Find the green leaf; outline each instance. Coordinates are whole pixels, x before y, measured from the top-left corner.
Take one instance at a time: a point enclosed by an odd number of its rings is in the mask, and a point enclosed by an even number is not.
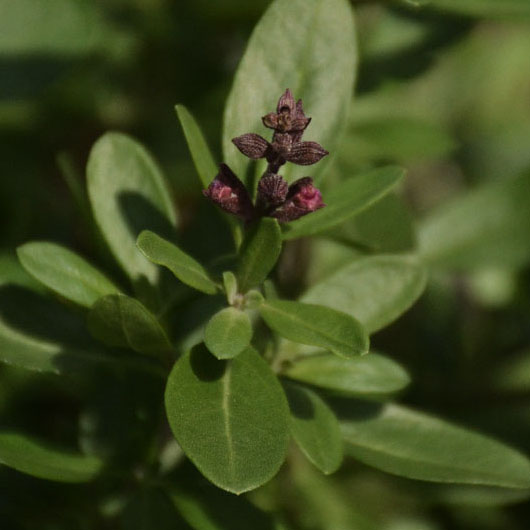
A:
[[[0,431],[0,463],[22,472],[36,477],[55,481],[75,483],[90,481],[98,475],[102,468],[102,462],[95,457],[58,449],[50,446],[23,434],[11,431]]]
[[[53,243],[43,242],[31,242],[18,247],[17,254],[21,263],[30,274],[53,291],[67,299],[86,307],[90,307],[98,298],[106,295],[119,293],[119,289],[105,276],[80,256],[66,248]]]
[[[341,424],[347,454],[367,464],[387,472],[410,478],[430,481],[488,485],[515,488],[530,488],[530,461],[516,450],[485,436],[451,424],[435,417],[393,404],[378,406],[347,401],[344,405],[344,418]]]
[[[88,315],[88,327],[93,336],[110,346],[129,347],[137,352],[163,356],[172,350],[168,337],[156,318],[143,304],[137,300],[122,294],[105,296],[95,303]]]
[[[312,118],[312,123],[306,134],[307,139],[317,141],[332,153],[340,140],[352,94],[357,52],[352,10],[346,0],[275,0],[265,13],[255,29],[236,73],[233,86],[226,104],[224,119],[223,138],[224,157],[227,163],[241,178],[245,177],[249,162],[231,142],[232,138],[250,132],[268,135],[260,117],[276,109],[277,100],[286,88],[290,88],[296,98],[302,98],[306,111]],[[291,167],[296,176],[305,176],[307,169]],[[318,166],[320,173],[326,163],[327,156]]]
[[[219,361],[212,356],[204,345],[200,344],[178,360],[169,377],[166,389],[166,410],[171,428],[182,449],[203,474],[217,486],[233,493],[240,493],[256,488],[273,477],[284,460],[288,441],[288,407],[284,393],[277,379],[263,359],[250,347],[233,360]]]
[[[133,281],[144,277],[154,284],[158,277],[158,269],[138,252],[136,245],[137,236],[144,228],[171,237],[176,223],[176,214],[162,174],[152,157],[140,143],[128,136],[120,133],[112,132],[103,135],[94,145],[90,154],[87,166],[87,181],[89,197],[96,221],[110,249],[120,265]]]
[[[358,259],[312,287],[300,299],[307,303],[320,303],[346,313],[359,320],[368,332],[372,333],[388,325],[413,305],[425,288],[426,274],[424,267],[413,257],[388,255],[366,257]]]
[[[342,223],[370,206],[390,192],[403,177],[405,173],[403,169],[393,166],[389,166],[370,171],[366,173],[346,180],[324,194],[325,207],[285,225],[283,238],[288,240],[322,233]]]
[[[292,301],[274,300],[267,300],[259,308],[260,314],[270,328],[282,336],[295,342],[325,348],[342,357],[350,358],[367,353],[369,348],[369,339],[359,322],[349,315],[324,306],[306,304]]]
[[[236,356],[249,346],[252,335],[252,328],[250,320],[247,314],[240,310],[233,307],[228,307],[218,312],[211,318],[206,326],[204,333],[204,340],[208,350],[219,359],[228,359]]]
[[[325,474],[331,474],[339,468],[343,458],[343,448],[339,423],[334,413],[318,395],[309,389],[290,383],[285,383],[284,386],[290,407],[291,415],[291,432],[295,440],[302,451],[313,464]]]
[[[264,217],[255,224],[246,235],[241,248],[237,274],[240,292],[245,293],[251,288],[259,285],[265,280],[277,261],[281,252],[282,245],[281,240],[281,232],[278,223],[275,219]]]
[[[257,508],[242,496],[234,496],[211,486],[190,484],[189,480],[184,488],[174,489],[169,493],[182,518],[195,530],[248,530],[250,521],[254,530],[274,530],[275,526],[269,515]]]
[[[26,56],[37,56],[56,55],[62,57],[76,57],[88,54],[103,48],[106,43],[106,34],[108,30],[99,10],[96,5],[89,2],[72,2],[68,0],[18,0],[14,2],[2,2],[0,10],[0,54],[5,55]]]
[[[530,171],[518,177],[486,184],[441,206],[426,218],[420,226],[419,235],[419,245],[422,256],[433,266],[438,268],[467,270],[477,268],[500,266],[513,268],[522,266],[530,262],[530,245],[528,245],[528,226],[530,226]]]
[[[222,277],[223,275],[223,284],[224,288],[227,298],[228,304],[233,304],[235,300],[238,290],[237,280],[233,272],[229,271],[224,271]]]
[[[382,355],[373,352],[368,355],[358,358],[345,360],[328,354],[317,354],[302,358],[293,363],[284,373],[287,377],[347,396],[356,396],[368,399],[384,399],[404,389],[410,382],[410,377],[402,367],[394,361]]]
[[[218,168],[213,158],[207,143],[199,126],[194,118],[184,105],[176,105],[175,109],[184,133],[188,147],[196,169],[201,181],[202,186],[206,188],[217,174]]]
[[[530,3],[526,0],[466,0],[464,3],[460,0],[430,0],[430,5],[439,9],[459,14],[479,17],[520,20],[530,20]]]
[[[140,233],[137,241],[137,245],[146,258],[152,262],[168,268],[179,280],[193,288],[208,294],[214,294],[218,291],[216,283],[212,280],[208,273],[201,264],[173,244],[150,231],[145,230]]]

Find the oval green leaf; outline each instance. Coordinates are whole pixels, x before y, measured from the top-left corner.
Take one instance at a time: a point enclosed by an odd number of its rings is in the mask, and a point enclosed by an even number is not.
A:
[[[382,355],[374,353],[358,358],[345,360],[329,354],[320,354],[308,356],[297,361],[284,372],[287,377],[344,395],[362,397],[366,399],[381,399],[389,397],[405,388],[410,382],[410,378],[406,371],[396,362]]]
[[[118,262],[131,279],[136,280],[144,276],[152,283],[156,282],[158,275],[157,267],[148,261],[137,251],[136,242],[139,233],[145,228],[169,236],[173,233],[176,222],[176,214],[162,174],[152,157],[142,145],[130,137],[121,133],[111,132],[104,135],[96,142],[91,150],[87,166],[87,178],[88,194],[96,221],[110,249]]]
[[[175,437],[186,454],[197,467],[209,480],[222,489],[238,494],[255,488],[266,482],[276,474],[285,457],[289,435],[288,426],[288,405],[281,386],[265,361],[250,347],[233,360],[221,361],[214,358],[201,343],[178,360],[169,376],[165,398],[168,420]]]
[[[358,319],[368,332],[372,333],[388,325],[412,306],[424,290],[426,282],[426,272],[420,262],[412,257],[387,255],[389,256],[372,256],[359,259],[344,267],[326,279],[310,288],[300,299],[307,303],[320,303],[346,313]]]
[[[77,483],[90,481],[98,475],[102,468],[102,463],[98,458],[55,448],[23,434],[11,431],[0,431],[0,463],[22,472],[36,477],[55,481]]]
[[[324,201],[326,206],[284,226],[283,238],[287,240],[319,234],[339,225],[372,205],[391,191],[403,177],[406,171],[394,165],[369,171],[369,172],[346,180],[324,194]]]
[[[94,267],[81,257],[63,246],[47,242],[31,242],[18,247],[17,254],[21,263],[28,273],[53,291],[67,299],[88,308],[99,298],[106,295],[119,293],[119,289],[105,276]]]
[[[264,217],[257,222],[249,231],[246,235],[240,250],[240,255],[237,273],[239,289],[241,293],[246,293],[250,288],[258,286],[265,280],[277,261],[281,252],[282,245],[281,240],[281,232],[278,223],[275,219]]]
[[[219,359],[229,359],[234,357],[241,353],[250,343],[252,336],[252,326],[248,315],[242,311],[233,307],[228,307],[218,312],[211,318],[206,326],[204,333],[204,341],[209,351]]]
[[[94,305],[88,315],[88,326],[90,331],[95,338],[110,346],[129,347],[137,352],[163,356],[173,349],[165,332],[156,318],[142,303],[135,299],[122,294],[118,295],[109,295],[98,300]]]
[[[179,280],[193,288],[208,294],[214,294],[218,291],[216,283],[211,278],[205,268],[198,262],[175,245],[164,239],[151,231],[146,230],[141,232],[138,238],[137,245],[146,258],[152,262],[168,268]]]
[[[344,414],[341,424],[347,454],[369,465],[393,474],[426,481],[477,484],[515,488],[530,488],[530,461],[521,453],[495,440],[429,415],[411,410],[391,403],[382,407],[348,401],[344,407]]]
[[[339,423],[334,413],[322,399],[314,392],[307,388],[285,382],[284,386],[291,411],[291,432],[296,442],[302,451],[311,462],[325,474],[331,474],[339,468],[343,458],[343,446]]]
[[[324,306],[300,303],[300,302],[277,300],[266,300],[259,308],[260,314],[270,328],[283,337],[298,343],[325,348],[342,357],[349,358],[367,353],[369,348],[369,338],[360,323],[352,317],[346,314]]]
[[[199,126],[193,116],[184,105],[176,105],[175,109],[185,137],[189,150],[202,185],[206,189],[217,173],[218,169],[207,143]]]
[[[316,140],[332,153],[340,140],[352,95],[357,53],[353,15],[348,2],[344,0],[275,0],[265,13],[256,27],[236,73],[233,86],[225,108],[223,135],[223,146],[225,162],[243,179],[250,161],[238,151],[231,141],[235,137],[251,132],[270,137],[270,130],[265,129],[260,118],[275,109],[277,101],[286,88],[290,88],[296,98],[302,98],[306,111],[312,118],[312,124],[306,134],[308,140]],[[291,167],[293,176],[305,176],[307,169]],[[327,161],[327,156],[318,166],[321,171]]]

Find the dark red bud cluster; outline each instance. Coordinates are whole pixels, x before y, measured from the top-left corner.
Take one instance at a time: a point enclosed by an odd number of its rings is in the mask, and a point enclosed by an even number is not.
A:
[[[277,218],[281,222],[292,221],[325,206],[320,192],[314,185],[311,177],[304,177],[290,185],[278,174],[278,169],[288,161],[300,165],[313,165],[329,153],[316,142],[310,141],[301,141],[304,132],[312,119],[304,115],[302,100],[295,101],[291,92],[288,88],[278,101],[276,112],[267,114],[262,119],[265,126],[274,130],[271,143],[256,133],[247,133],[232,140],[238,149],[246,156],[252,159],[266,158],[268,167],[258,184],[257,200],[255,207],[246,188],[228,166],[222,163],[219,173],[203,194],[224,210],[248,221],[264,215]]]

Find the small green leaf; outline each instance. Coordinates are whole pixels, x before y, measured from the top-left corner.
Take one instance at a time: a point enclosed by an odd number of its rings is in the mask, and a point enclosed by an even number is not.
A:
[[[245,293],[251,288],[259,285],[265,280],[277,261],[281,252],[281,232],[278,224],[275,219],[264,217],[257,222],[246,235],[241,248],[237,274],[239,282],[240,292]]]
[[[325,348],[342,357],[350,358],[367,353],[369,348],[369,339],[359,322],[349,315],[324,306],[314,305],[291,301],[275,300],[267,300],[260,306],[259,311],[268,326],[282,336],[295,342]]]
[[[295,440],[302,451],[313,464],[325,474],[331,474],[339,468],[343,457],[343,448],[339,422],[333,412],[317,394],[309,389],[290,383],[283,383],[290,407],[291,415],[291,432]]]
[[[281,386],[265,361],[250,347],[234,359],[220,362],[201,343],[178,360],[169,377],[166,389],[166,407],[169,423],[176,438],[185,453],[206,477],[217,486],[233,493],[240,493],[253,489],[266,482],[277,472],[285,457],[289,435],[288,428],[288,405]]]
[[[367,464],[390,473],[411,478],[430,481],[488,485],[515,488],[530,488],[530,461],[521,453],[503,444],[485,436],[451,424],[435,417],[393,404],[381,406],[347,401],[338,409],[344,409],[341,424],[347,454]]]
[[[238,292],[237,280],[234,274],[230,271],[224,271],[223,274],[223,283],[228,303],[233,304],[236,296]]]
[[[89,197],[96,221],[107,243],[118,262],[131,279],[137,280],[144,276],[152,283],[156,282],[158,275],[158,269],[138,252],[136,241],[138,235],[144,228],[169,236],[175,231],[176,214],[162,174],[152,157],[142,145],[130,137],[121,133],[111,132],[103,135],[94,145],[90,154],[87,166],[87,183]]]
[[[344,395],[380,399],[388,397],[404,389],[410,382],[410,377],[402,367],[394,361],[382,355],[373,352],[368,355],[358,358],[345,360],[329,354],[313,355],[300,359],[287,369],[285,373],[287,377]]]
[[[244,307],[248,309],[258,309],[260,305],[264,302],[264,298],[260,291],[256,290],[251,290],[247,292],[244,298]]]
[[[57,244],[45,242],[31,242],[18,247],[17,254],[21,263],[30,274],[53,291],[67,299],[86,307],[90,307],[98,298],[106,295],[119,293],[119,289],[105,276],[81,257],[68,249]]]
[[[317,141],[331,153],[340,141],[353,91],[357,51],[352,9],[346,0],[275,0],[269,7],[254,30],[235,76],[234,83],[226,104],[224,117],[223,138],[224,159],[240,178],[244,178],[250,161],[239,152],[231,141],[234,137],[251,132],[267,136],[271,132],[262,125],[261,117],[275,109],[277,101],[286,88],[290,88],[296,98],[302,98],[305,110],[312,119],[312,123],[306,134],[307,139]],[[305,168],[292,166],[287,170],[292,172],[291,177],[307,175]],[[327,161],[327,156],[313,172],[323,169]]]
[[[179,280],[193,288],[208,294],[216,294],[217,290],[217,285],[210,277],[208,273],[201,264],[173,244],[150,231],[146,230],[140,233],[137,242],[138,247],[144,255],[152,262],[168,268]]]
[[[486,184],[441,206],[426,218],[420,226],[419,235],[419,245],[422,256],[431,265],[438,268],[467,270],[475,268],[496,267],[519,267],[530,262],[530,245],[528,245],[528,226],[530,226],[530,171],[516,178],[506,179]]]
[[[346,180],[324,194],[325,207],[285,225],[283,238],[287,240],[319,234],[341,224],[348,219],[364,210],[389,193],[404,176],[404,170],[394,166],[383,167]]]
[[[247,314],[240,310],[233,307],[228,307],[218,312],[211,318],[206,326],[204,333],[204,340],[208,350],[219,359],[229,359],[234,357],[241,353],[250,343],[252,336],[252,328],[250,320]]]
[[[200,128],[195,119],[184,105],[176,105],[175,109],[186,139],[187,144],[195,166],[203,187],[207,188],[217,173],[217,166],[212,156],[211,152]]]
[[[307,303],[320,303],[346,313],[358,319],[368,332],[372,333],[388,325],[413,305],[425,288],[426,280],[426,272],[420,262],[412,257],[387,255],[389,256],[373,256],[361,258],[347,265],[311,288],[300,299]]]
[[[164,355],[171,351],[172,347],[165,332],[154,315],[137,300],[122,294],[105,296],[95,303],[88,315],[88,327],[93,336],[110,346],[129,347],[137,352],[158,355]]]
[[[90,481],[98,475],[102,468],[102,463],[98,458],[55,448],[23,434],[11,431],[0,431],[0,463],[22,472],[36,477],[55,481],[75,483]]]

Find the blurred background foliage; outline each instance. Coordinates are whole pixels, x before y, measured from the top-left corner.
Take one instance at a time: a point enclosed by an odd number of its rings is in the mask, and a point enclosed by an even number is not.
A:
[[[422,299],[406,316],[374,337],[374,345],[406,365],[414,380],[402,401],[483,431],[530,453],[530,9],[528,0],[404,0],[394,2],[354,1],[360,51],[358,77],[346,137],[323,183],[324,191],[342,178],[384,163],[397,163],[409,169],[404,187],[326,238],[290,244],[276,275],[280,289],[293,296],[358,253],[411,251],[416,249],[430,265],[430,282]],[[197,256],[216,256],[218,241],[211,230],[213,210],[203,203],[199,184],[174,112],[174,104],[183,103],[194,112],[220,162],[220,133],[223,108],[236,66],[252,29],[268,4],[268,0],[105,0],[0,0],[0,286],[34,285],[15,262],[14,247],[30,239],[48,239],[72,247],[119,276],[118,269],[101,254],[101,242],[92,229],[84,189],[84,168],[90,147],[102,132],[111,129],[128,132],[144,142],[163,166],[180,209],[182,234]],[[333,477],[322,477],[294,454],[288,472],[250,496],[261,507],[282,512],[304,529],[454,530],[525,530],[530,523],[530,492],[426,484],[393,477],[352,462]],[[81,445],[93,443],[93,429],[121,438],[108,447],[125,447],[124,462],[153,420],[144,414],[134,418],[134,440],[128,435],[131,406],[119,399],[131,392],[131,381],[93,372],[80,390],[78,381],[31,374],[3,366],[0,370],[0,421],[15,421],[51,438],[76,443],[79,394],[93,405],[80,417]],[[113,483],[68,486],[42,481],[0,468],[0,520],[3,528],[185,528],[162,498],[153,500],[122,498]],[[117,412],[95,426],[90,416],[112,401]],[[144,502],[159,520],[154,527],[142,522]],[[133,387],[139,403],[154,399],[146,388]],[[6,310],[9,298],[1,291],[0,315]],[[108,429],[118,416],[123,427]],[[65,326],[74,337],[76,322]],[[80,505],[90,499],[91,511]]]

